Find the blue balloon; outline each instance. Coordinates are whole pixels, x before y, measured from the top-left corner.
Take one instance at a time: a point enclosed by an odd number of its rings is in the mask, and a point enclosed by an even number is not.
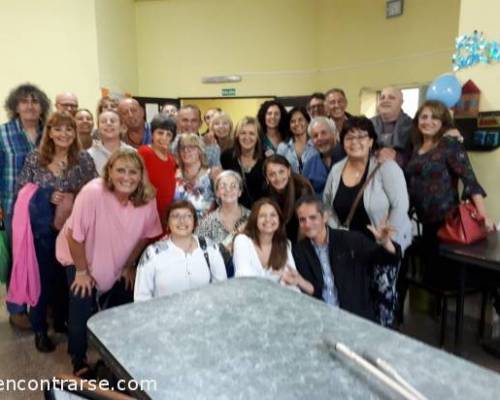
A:
[[[426,95],[427,100],[436,100],[441,102],[445,104],[448,108],[452,107],[460,100],[462,89],[461,85],[458,79],[451,73],[441,75],[434,80],[428,88]]]

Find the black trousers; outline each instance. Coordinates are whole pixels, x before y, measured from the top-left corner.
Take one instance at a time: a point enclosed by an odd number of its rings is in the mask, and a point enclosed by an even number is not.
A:
[[[91,294],[81,298],[80,294],[76,295],[69,289],[69,309],[68,332],[68,350],[74,366],[79,365],[86,359],[87,345],[87,322],[90,317],[100,309],[104,309],[132,302],[133,300],[133,293],[132,289],[126,290],[124,281],[120,279],[114,285],[111,289],[103,293],[97,299],[97,291],[94,289]],[[74,282],[76,270],[74,266],[66,267],[68,287]]]

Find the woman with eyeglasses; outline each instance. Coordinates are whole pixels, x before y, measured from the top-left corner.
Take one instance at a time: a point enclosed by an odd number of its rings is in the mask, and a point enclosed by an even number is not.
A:
[[[183,133],[180,136],[177,148],[179,167],[176,174],[176,184],[174,200],[186,200],[192,203],[196,210],[197,218],[202,218],[214,209],[216,205],[215,198],[212,187],[205,148],[202,138],[196,134],[190,133]]]
[[[333,166],[326,183],[323,197],[323,201],[331,210],[329,225],[333,228],[344,227],[361,232],[371,239],[375,240],[367,225],[378,226],[387,219],[388,223],[395,228],[396,233],[394,239],[401,247],[403,252],[411,242],[411,224],[408,217],[409,201],[405,178],[402,170],[395,161],[389,160],[379,165],[373,154],[376,143],[376,135],[372,122],[364,116],[350,118],[345,121],[340,137],[341,143],[348,156]],[[378,287],[385,287],[382,301],[376,312],[379,321],[386,326],[392,324],[394,308],[396,302],[395,285],[398,269],[395,265],[394,268],[382,268],[374,270],[374,285]],[[364,183],[367,182],[357,206],[353,211],[352,220],[346,221],[357,196],[363,188]]]
[[[217,209],[207,215],[200,223],[197,230],[198,235],[208,238],[219,245],[227,267],[232,265],[231,258],[234,236],[243,230],[247,222],[250,211],[238,203],[239,199],[242,193],[243,185],[241,176],[230,169],[219,174],[215,180],[214,184],[216,196],[220,205]],[[228,278],[234,275],[232,268],[228,268]]]
[[[172,203],[168,208],[166,218],[168,230],[168,236],[148,247],[143,254],[138,265],[134,293],[134,301],[142,301],[183,291],[203,286],[215,281],[221,281],[226,279],[226,272],[224,262],[218,248],[215,244],[193,234],[197,224],[197,213],[190,201],[183,200]]]

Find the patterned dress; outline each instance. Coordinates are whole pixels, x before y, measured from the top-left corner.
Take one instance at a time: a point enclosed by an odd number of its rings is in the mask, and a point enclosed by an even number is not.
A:
[[[98,176],[94,163],[90,155],[85,151],[80,152],[78,164],[68,169],[60,176],[56,176],[49,170],[45,167],[41,167],[39,161],[39,154],[38,150],[33,150],[26,158],[24,166],[17,180],[17,190],[21,189],[26,183],[31,182],[36,184],[42,188],[52,188],[55,190],[63,192],[70,192],[76,194],[89,181]]]
[[[182,170],[179,168],[176,174],[176,187],[174,197],[174,201],[179,200],[186,200],[190,202],[196,210],[198,218],[199,219],[203,218],[208,213],[214,209],[216,205],[214,193],[212,189],[212,185],[209,174],[211,170],[207,170],[203,173],[199,175],[194,184],[185,180],[182,173]]]
[[[459,142],[449,138],[442,138],[436,147],[423,154],[415,152],[407,165],[406,172],[411,206],[416,212],[418,218],[422,225],[421,250],[420,254],[423,264],[423,277],[424,281],[436,287],[445,288],[453,288],[457,278],[457,269],[453,263],[439,256],[439,241],[436,233],[442,225],[446,215],[459,204],[459,191],[458,184],[459,179],[463,183],[462,199],[469,199],[474,195],[487,195],[476,178],[464,147]]]
[[[220,243],[227,247],[231,245],[234,237],[238,233],[240,228],[247,222],[250,212],[247,208],[241,206],[241,217],[237,220],[233,229],[230,233],[221,221],[219,208],[215,210],[203,218],[196,231],[198,236],[202,236],[208,238],[216,243]]]
[[[472,195],[478,194],[485,196],[485,192],[478,182],[474,173],[465,149],[458,141],[448,138],[443,138],[437,147],[423,154],[415,152],[407,165],[406,174],[411,206],[415,209],[418,218],[423,224],[434,223],[442,223],[447,213],[459,204],[458,181],[461,180],[463,184],[462,199],[470,199]]]

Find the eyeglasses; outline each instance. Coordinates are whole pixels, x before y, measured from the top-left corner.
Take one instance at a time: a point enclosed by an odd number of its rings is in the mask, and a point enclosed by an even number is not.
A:
[[[353,134],[348,134],[344,137],[344,141],[351,142],[356,140],[358,142],[363,140],[369,137],[369,135],[368,133],[364,133],[362,134],[355,135]]]
[[[228,184],[222,183],[221,183],[218,185],[218,189],[229,190],[234,190],[239,189],[239,185],[235,183]]]
[[[193,214],[189,213],[184,214],[178,213],[172,213],[171,215],[170,213],[169,219],[178,220],[182,220],[180,221],[187,220],[193,220],[194,218]]]
[[[180,146],[180,151],[183,152],[190,152],[195,150],[198,149],[198,146],[194,145],[183,145],[185,146]]]
[[[65,108],[76,109],[78,108],[78,105],[73,103],[57,103],[61,106]]]

